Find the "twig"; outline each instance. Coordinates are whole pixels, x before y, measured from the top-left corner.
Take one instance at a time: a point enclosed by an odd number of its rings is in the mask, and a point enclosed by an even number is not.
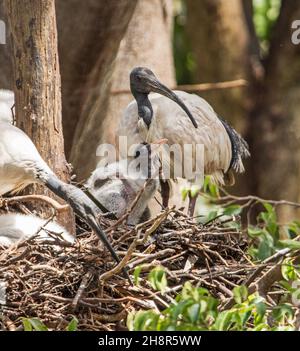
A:
[[[77,307],[78,303],[82,296],[84,292],[87,287],[89,282],[93,276],[92,272],[90,271],[86,273],[83,278],[79,288],[73,300],[71,305],[73,310],[75,311]]]
[[[0,207],[2,207],[7,204],[12,204],[20,202],[41,201],[46,203],[52,207],[57,211],[60,212],[65,211],[69,209],[69,205],[62,205],[55,200],[47,196],[43,195],[25,195],[23,196],[16,196],[8,198],[1,198],[0,201]]]
[[[249,84],[248,83],[245,79],[236,79],[238,80],[220,82],[212,83],[190,84],[188,85],[180,85],[172,87],[172,90],[182,90],[188,92],[199,92],[212,90],[223,89],[228,89],[240,87],[245,87]],[[113,95],[126,94],[131,94],[131,91],[128,89],[123,89],[119,90],[115,90],[111,91],[112,96]]]

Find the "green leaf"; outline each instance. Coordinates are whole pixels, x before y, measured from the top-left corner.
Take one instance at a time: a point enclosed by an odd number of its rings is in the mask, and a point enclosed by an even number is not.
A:
[[[268,213],[273,215],[274,213],[274,209],[272,205],[268,203],[264,202],[266,203],[263,203],[263,205],[267,211]]]
[[[257,315],[255,317],[254,321],[256,326],[261,323],[262,323],[264,317],[266,312],[266,304],[263,302],[261,301],[255,304]]]
[[[134,322],[134,330],[138,331],[155,330],[159,316],[155,312],[150,310],[151,311],[140,311],[135,315]]]
[[[182,200],[185,201],[189,193],[189,188],[183,187],[180,189]]]
[[[126,325],[129,331],[134,331],[134,325],[135,313],[133,311],[129,311],[126,322]]]
[[[231,215],[236,215],[240,214],[242,210],[241,206],[237,205],[232,205],[227,207],[226,207],[223,212],[224,215],[233,216]]]
[[[230,327],[232,323],[232,320],[233,312],[229,310],[230,311],[224,311],[219,314],[215,323],[214,328],[219,331],[224,331],[229,330]]]
[[[282,276],[283,276],[285,280],[289,281],[290,280],[297,280],[298,276],[294,266],[293,263],[293,261],[289,259],[286,259],[283,263],[281,267]]]
[[[198,304],[194,304],[188,308],[187,311],[189,318],[191,322],[191,323],[195,324],[198,319],[198,317],[200,309],[200,305]]]
[[[36,331],[47,331],[48,329],[44,323],[37,318],[22,318],[22,320],[25,332],[26,331],[32,331],[33,329]]]
[[[148,278],[151,285],[153,289],[161,291],[163,293],[164,293],[167,287],[167,280],[165,270],[162,268],[164,267],[156,267],[150,272]]]
[[[266,238],[264,238],[263,242],[262,240],[258,247],[257,257],[259,260],[263,260],[271,256],[274,252],[274,245],[272,239],[271,241]]]
[[[283,247],[285,248],[289,248],[293,250],[299,250],[300,248],[300,241],[290,240],[292,239],[288,239],[284,240],[279,240],[279,244]]]
[[[216,218],[217,218],[218,214],[218,211],[214,210],[212,211],[210,211],[206,219],[206,222],[210,221]]]
[[[240,286],[238,286],[233,289],[234,298],[236,302],[236,303],[240,304],[247,300],[248,296],[248,290],[246,286],[242,285]]]
[[[76,331],[78,326],[78,319],[75,317],[74,316],[66,328],[66,331]]]
[[[22,318],[22,322],[24,330],[25,331],[32,331],[32,325],[28,319],[29,318]]]
[[[263,230],[261,228],[255,227],[248,227],[248,235],[252,238],[258,237],[262,235],[263,235]]]
[[[137,285],[138,287],[139,283],[139,277],[142,269],[142,265],[140,265],[136,267],[134,271],[134,281],[135,285]]]
[[[196,197],[199,193],[199,192],[201,189],[200,187],[194,184],[194,185],[191,186],[190,193],[192,198]]]
[[[286,304],[282,304],[273,308],[272,314],[275,320],[281,322],[283,322],[286,317],[288,319],[293,318],[294,312],[291,306],[291,305]]]
[[[295,221],[293,222],[288,224],[288,226],[286,228],[287,233],[290,239],[291,238],[296,238],[299,234],[299,222]]]
[[[217,185],[212,183],[211,180],[210,176],[205,176],[203,187],[203,191],[206,193],[208,193],[211,197],[216,198],[218,198],[220,196],[219,189]]]

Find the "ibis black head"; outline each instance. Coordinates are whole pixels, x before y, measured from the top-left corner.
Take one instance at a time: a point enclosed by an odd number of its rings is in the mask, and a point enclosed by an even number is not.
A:
[[[149,126],[153,113],[151,105],[147,97],[149,93],[154,92],[158,93],[172,100],[178,104],[186,113],[190,119],[193,124],[195,128],[197,128],[197,124],[193,116],[187,107],[181,99],[172,91],[161,83],[150,69],[142,67],[135,67],[130,74],[130,85],[131,91],[137,102],[139,109],[139,116],[144,119],[145,123]]]

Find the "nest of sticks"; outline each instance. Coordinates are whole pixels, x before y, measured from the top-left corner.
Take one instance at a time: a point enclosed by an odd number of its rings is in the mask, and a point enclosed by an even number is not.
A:
[[[194,285],[206,287],[212,294],[220,299],[224,305],[229,306],[232,302],[232,289],[236,286],[242,284],[253,286],[253,282],[264,280],[266,266],[260,267],[254,266],[245,254],[247,247],[247,239],[240,229],[236,229],[231,224],[241,219],[234,217],[219,218],[204,224],[197,224],[195,220],[187,217],[184,213],[173,208],[164,210],[154,218],[133,228],[125,224],[126,215],[117,221],[102,218],[101,223],[121,260],[117,267],[109,254],[103,247],[95,235],[78,223],[78,238],[75,244],[68,243],[56,235],[54,241],[37,242],[35,237],[6,249],[0,249],[0,280],[5,281],[7,300],[4,310],[1,330],[22,330],[22,317],[37,317],[51,330],[64,330],[74,316],[78,319],[78,330],[124,330],[126,326],[126,319],[128,312],[141,309],[152,309],[161,310],[166,308],[176,293],[180,291],[185,281],[191,281]],[[158,265],[164,266],[167,273],[169,286],[164,295],[152,289],[147,278],[150,271]],[[138,266],[142,267],[138,286],[129,283],[122,273],[122,268],[126,265],[131,276]]]

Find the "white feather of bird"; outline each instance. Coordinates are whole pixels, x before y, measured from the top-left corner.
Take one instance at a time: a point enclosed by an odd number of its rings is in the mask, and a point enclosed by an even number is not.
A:
[[[10,92],[1,90],[0,95],[1,106],[0,113],[0,197],[8,193],[13,194],[22,190],[30,184],[37,183],[45,185],[53,192],[71,205],[75,213],[88,223],[113,256],[116,262],[120,261],[97,220],[102,213],[92,200],[82,191],[78,188],[70,184],[65,183],[60,180],[42,158],[32,141],[23,131],[11,124],[12,118],[12,106],[13,100]],[[123,271],[128,278],[128,275],[124,269]]]
[[[62,239],[70,243],[74,243],[75,239],[67,230],[54,221],[49,222],[49,221],[33,215],[26,215],[15,213],[0,215],[0,246],[7,247],[19,242],[30,238],[36,235],[36,241],[43,241],[45,240],[50,241],[55,241],[56,236],[58,240]]]
[[[168,139],[168,145],[178,144],[182,147],[187,144],[202,144],[204,147],[204,173],[211,176],[216,183],[224,184],[223,178],[230,165],[232,157],[232,147],[230,138],[224,126],[212,108],[205,100],[198,96],[181,91],[174,91],[186,105],[194,117],[199,127],[195,129],[187,118],[184,111],[173,101],[164,96],[155,93],[148,96],[153,108],[153,117],[149,129],[138,114],[138,107],[136,101],[132,101],[127,107],[120,122],[118,130],[118,136],[128,136],[128,146],[136,143],[145,141],[150,143],[154,140],[162,138]],[[237,167],[237,171],[243,171],[243,164],[240,158]],[[125,152],[121,155],[123,158],[128,150],[119,150]]]
[[[249,156],[248,145],[237,132],[224,121],[220,119],[211,106],[203,99],[196,95],[180,91],[172,91],[161,83],[155,76],[153,72],[147,68],[141,67],[135,67],[130,74],[130,87],[135,100],[127,106],[119,125],[118,136],[127,136],[128,147],[133,143],[144,141],[150,143],[155,139],[166,138],[170,147],[177,145],[181,148],[181,157],[169,158],[169,163],[163,162],[163,174],[168,166],[167,174],[173,178],[182,177],[195,184],[206,175],[210,175],[213,181],[219,184],[232,183],[234,179],[231,170],[238,172],[244,172],[242,158]],[[190,197],[190,213],[193,214],[196,198]],[[202,145],[203,153],[199,160],[196,153],[197,145]],[[192,145],[192,152],[186,154],[183,148],[188,145]],[[194,168],[197,172],[186,172],[184,168],[187,163],[192,171]],[[127,154],[127,150],[120,150],[121,157]],[[173,172],[176,170],[181,170],[180,176]]]
[[[45,162],[43,161],[34,145],[28,136],[22,131],[12,125],[13,119],[12,109],[14,104],[14,92],[7,90],[0,90],[0,173],[0,196],[10,192],[12,193],[16,193],[22,190],[28,185],[32,183],[37,176],[37,170],[41,170],[45,169],[48,172],[53,173]]]
[[[148,154],[150,145],[139,145],[136,150],[139,154],[139,158],[136,163],[131,166],[130,163],[135,161],[130,159],[125,159],[96,168],[88,180],[86,185],[90,192],[102,205],[106,207],[108,211],[112,212],[119,218],[124,215],[141,190],[143,191],[136,204],[130,213],[128,217],[127,223],[131,225],[135,225],[150,218],[149,202],[154,196],[159,187],[158,173],[160,164],[157,152],[158,146],[162,144],[155,142],[151,147],[151,154]],[[152,178],[145,186],[145,183],[148,178],[148,167],[151,166]],[[148,166],[148,159],[151,162]],[[159,142],[165,142],[164,140]]]

